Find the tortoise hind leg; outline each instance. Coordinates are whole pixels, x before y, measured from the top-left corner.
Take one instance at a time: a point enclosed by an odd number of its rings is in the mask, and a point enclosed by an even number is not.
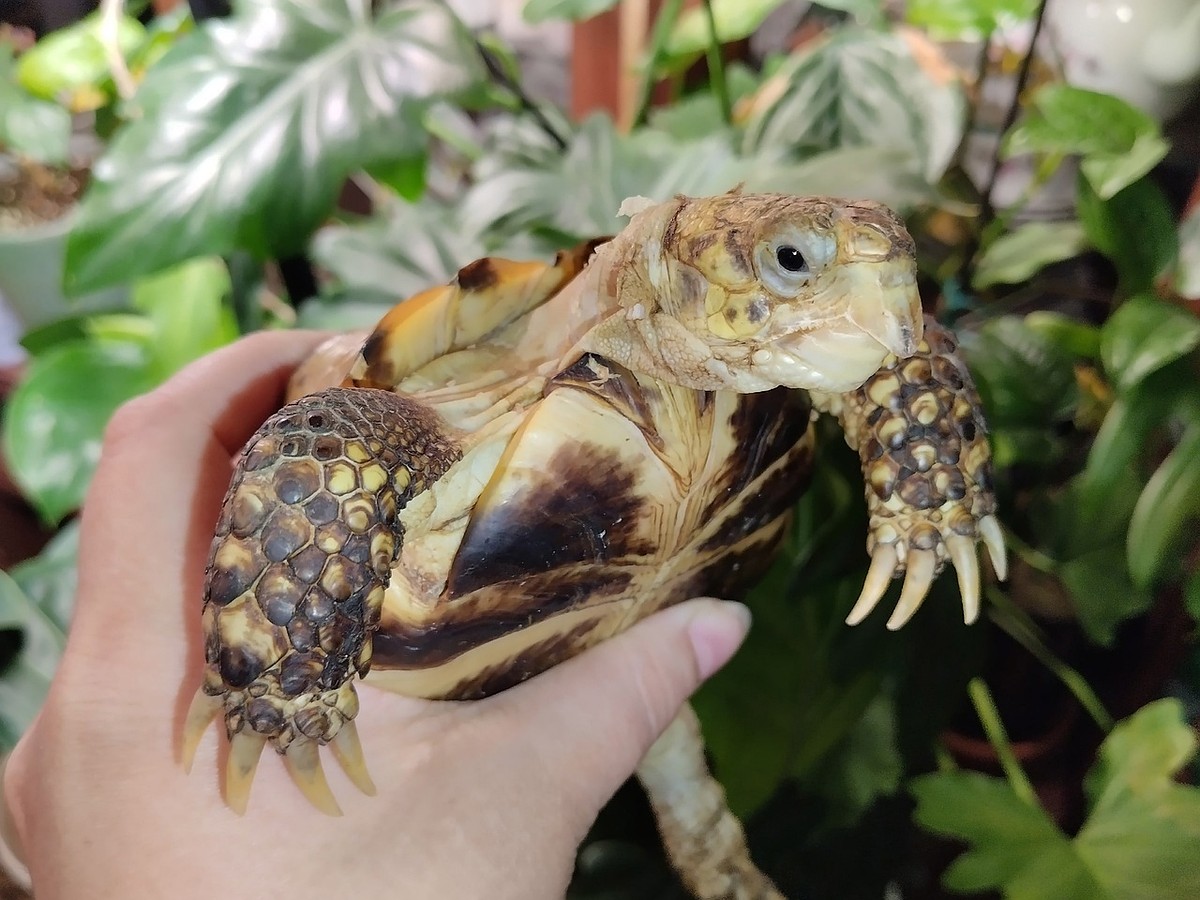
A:
[[[318,749],[326,743],[361,790],[373,791],[352,721],[359,707],[352,678],[366,674],[386,588],[403,538],[397,515],[409,499],[440,477],[461,454],[437,414],[407,398],[377,390],[333,388],[298,399],[271,417],[251,439],[237,465],[219,518],[206,577],[203,616],[206,664],[203,681],[184,726],[183,759],[187,768],[206,725],[221,712],[232,747],[226,771],[226,801],[236,810],[244,809],[261,749],[269,742],[284,758],[292,778],[315,806],[333,815],[339,812],[322,772]]]
[[[649,797],[669,859],[691,893],[700,900],[784,900],[783,896],[750,859],[742,826],[727,806],[723,789],[708,771],[698,720],[690,704],[685,704],[667,729],[651,748],[638,768],[637,774]]]

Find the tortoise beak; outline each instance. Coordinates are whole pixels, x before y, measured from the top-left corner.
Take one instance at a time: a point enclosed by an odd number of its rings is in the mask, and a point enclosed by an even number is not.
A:
[[[892,260],[882,265],[863,265],[860,271],[854,273],[848,316],[851,322],[898,357],[905,358],[914,354],[923,334],[923,320],[920,300],[910,262]]]

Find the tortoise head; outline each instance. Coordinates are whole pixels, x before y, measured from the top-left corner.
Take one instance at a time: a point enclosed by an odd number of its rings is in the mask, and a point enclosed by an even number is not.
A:
[[[832,391],[852,391],[877,371],[888,355],[911,356],[922,336],[922,315],[917,289],[913,242],[900,219],[886,207],[872,202],[734,192],[710,198],[680,198],[639,212],[615,244],[614,274],[623,263],[632,273],[622,273],[616,294],[624,311],[598,329],[599,349],[636,369],[700,389],[763,390],[781,386]]]

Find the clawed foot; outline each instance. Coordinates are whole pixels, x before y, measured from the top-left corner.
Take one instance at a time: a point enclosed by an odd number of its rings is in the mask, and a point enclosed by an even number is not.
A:
[[[292,729],[273,735],[258,733],[243,718],[241,728],[231,733],[229,754],[225,769],[225,800],[238,815],[245,813],[253,780],[262,751],[269,741],[278,750],[293,781],[315,808],[331,816],[341,816],[341,810],[328,784],[322,766],[319,749],[322,743],[328,743],[334,757],[349,778],[364,794],[375,795],[376,789],[367,769],[356,727],[352,719],[342,721],[332,736],[319,740],[308,737]],[[212,696],[199,689],[193,699],[185,721],[182,744],[182,761],[185,771],[190,772],[201,737],[218,714],[226,712],[226,701],[220,696]],[[239,712],[231,718],[241,719]]]
[[[996,516],[989,513],[976,522],[976,536],[967,536],[959,530],[939,529],[929,523],[923,524],[924,540],[877,540],[871,555],[871,564],[860,596],[845,621],[850,625],[857,625],[878,605],[893,578],[905,575],[899,600],[887,623],[888,630],[898,630],[908,622],[922,604],[934,580],[949,558],[957,573],[966,624],[971,624],[978,618],[981,602],[980,573],[976,550],[976,542],[981,540],[987,549],[996,576],[1003,581],[1007,574],[1007,559],[1002,531]]]

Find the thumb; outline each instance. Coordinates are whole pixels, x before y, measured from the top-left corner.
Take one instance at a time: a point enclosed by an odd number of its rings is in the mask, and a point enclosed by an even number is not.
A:
[[[664,610],[541,675],[494,698],[523,720],[523,729],[539,751],[539,761],[561,797],[575,809],[590,809],[593,816],[635,769],[647,751],[702,682],[724,665],[742,643],[750,624],[749,610],[740,603],[696,598]]]

